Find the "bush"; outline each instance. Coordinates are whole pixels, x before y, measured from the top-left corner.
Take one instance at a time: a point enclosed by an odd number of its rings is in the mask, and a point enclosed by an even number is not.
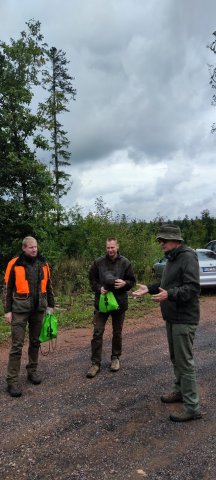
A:
[[[83,259],[65,258],[60,262],[56,265],[52,273],[52,278],[55,295],[65,295],[71,298],[73,293],[77,291],[85,291],[89,289],[88,274],[88,266]]]

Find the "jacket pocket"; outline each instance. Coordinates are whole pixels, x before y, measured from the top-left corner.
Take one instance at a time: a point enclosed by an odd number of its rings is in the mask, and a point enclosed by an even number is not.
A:
[[[21,313],[31,311],[32,307],[31,297],[27,294],[28,295],[18,294],[17,293],[13,295],[12,311],[17,313]]]

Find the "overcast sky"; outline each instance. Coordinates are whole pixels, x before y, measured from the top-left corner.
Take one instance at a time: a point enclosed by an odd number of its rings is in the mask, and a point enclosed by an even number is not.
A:
[[[213,33],[216,29],[216,0],[46,0],[0,0],[1,40],[8,41],[10,37],[17,39],[20,31],[26,29],[25,22],[33,18],[41,22],[41,30],[47,43],[66,52],[66,57],[70,61],[69,72],[75,77],[74,86],[77,90],[77,100],[70,103],[70,112],[62,118],[71,143],[72,156],[70,173],[74,184],[63,204],[71,209],[76,203],[83,208],[83,213],[93,210],[96,198],[102,196],[106,205],[116,213],[125,214],[132,218],[151,220],[159,215],[171,219],[199,216],[205,208],[216,217],[216,134],[211,134],[211,126],[216,120],[216,108],[211,105],[213,92],[209,84],[209,64],[216,65],[216,56],[207,47],[214,39]]]

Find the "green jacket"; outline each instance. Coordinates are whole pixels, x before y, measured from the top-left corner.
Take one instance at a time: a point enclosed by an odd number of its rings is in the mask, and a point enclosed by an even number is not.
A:
[[[167,254],[167,262],[163,272],[160,287],[168,291],[168,299],[160,303],[162,315],[164,320],[169,322],[176,323],[198,324],[200,316],[199,299],[200,290],[199,269],[198,259],[195,251],[188,247],[182,245]],[[149,293],[156,293],[155,286],[149,286]]]
[[[135,277],[130,261],[125,257],[119,254],[114,261],[110,259],[108,255],[103,256],[96,259],[92,265],[89,272],[89,276],[90,284],[92,289],[95,293],[95,307],[97,311],[99,308],[99,301],[101,288],[102,286],[106,289],[113,292],[121,310],[127,310],[128,306],[128,296],[127,292],[135,285],[136,281]],[[114,280],[119,278],[125,280],[126,284],[125,286],[119,289],[115,289],[114,284]]]

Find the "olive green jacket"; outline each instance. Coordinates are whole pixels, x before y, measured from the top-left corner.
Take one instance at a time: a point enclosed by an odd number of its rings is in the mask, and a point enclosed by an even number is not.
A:
[[[119,254],[118,254],[115,260],[111,260],[108,255],[103,256],[96,259],[92,265],[89,272],[89,276],[90,284],[92,289],[95,293],[95,307],[97,311],[99,308],[99,301],[101,289],[102,285],[106,289],[113,292],[121,310],[127,310],[128,306],[128,296],[127,292],[135,285],[136,281],[132,266],[129,260],[125,257]],[[115,289],[114,285],[115,279],[119,278],[123,279],[126,282],[125,286],[119,289]]]
[[[160,303],[163,320],[174,323],[181,323],[198,324],[200,316],[199,299],[200,290],[199,269],[198,259],[195,251],[188,247],[182,245],[166,254],[167,262],[162,275],[160,286],[168,292],[168,299]],[[156,293],[156,289],[158,292],[158,286],[149,286],[149,293]]]

